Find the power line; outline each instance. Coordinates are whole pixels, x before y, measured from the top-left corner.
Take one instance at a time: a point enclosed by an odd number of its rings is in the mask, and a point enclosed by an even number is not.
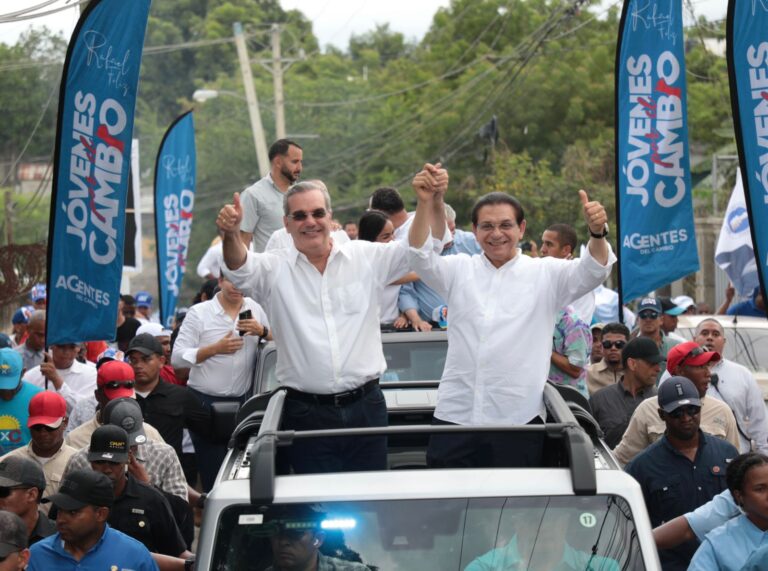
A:
[[[78,2],[47,11],[34,13],[35,14],[7,15],[0,15],[0,23],[9,23],[35,19],[78,7],[87,3],[90,0],[79,0]],[[47,5],[49,3],[43,3],[43,5]]]

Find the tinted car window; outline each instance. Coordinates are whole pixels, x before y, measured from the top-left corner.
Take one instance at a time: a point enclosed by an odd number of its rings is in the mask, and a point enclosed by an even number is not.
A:
[[[528,569],[532,570],[587,569],[610,571],[644,569],[630,508],[621,497],[604,496],[526,497],[353,502],[260,507],[247,505],[232,506],[222,513],[216,539],[213,569],[260,571],[270,568],[276,558],[284,557],[292,549],[291,542],[304,542],[306,547],[319,538],[322,557],[342,560],[334,563],[340,569],[422,570],[429,569],[472,571],[495,569]]]

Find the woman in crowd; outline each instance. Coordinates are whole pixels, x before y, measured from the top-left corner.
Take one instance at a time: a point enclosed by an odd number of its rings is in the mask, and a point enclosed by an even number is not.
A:
[[[739,456],[731,461],[726,471],[726,479],[729,490],[743,514],[710,532],[697,550],[688,571],[738,571],[742,569],[752,553],[760,547],[764,534],[768,529],[768,456],[756,453],[748,453]]]

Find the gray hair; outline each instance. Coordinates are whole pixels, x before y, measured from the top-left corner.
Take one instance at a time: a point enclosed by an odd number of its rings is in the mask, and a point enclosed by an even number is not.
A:
[[[283,206],[284,210],[284,215],[287,216],[290,214],[288,203],[289,199],[294,195],[315,190],[321,191],[324,197],[325,207],[329,212],[331,209],[331,200],[330,195],[326,186],[322,181],[316,179],[299,182],[291,186],[284,196]]]
[[[46,322],[46,310],[39,309],[34,311],[33,311],[29,319],[29,325],[39,322]]]
[[[445,213],[446,219],[452,222],[455,222],[456,218],[456,212],[449,204],[445,203],[444,206]]]

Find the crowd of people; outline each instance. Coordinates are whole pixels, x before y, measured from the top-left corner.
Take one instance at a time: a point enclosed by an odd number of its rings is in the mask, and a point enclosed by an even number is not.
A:
[[[523,204],[500,191],[481,196],[471,211],[472,233],[456,228],[456,213],[445,201],[450,176],[440,164],[426,164],[412,182],[418,206],[410,213],[396,188],[379,188],[372,193],[368,210],[358,221],[335,222],[328,188],[319,180],[301,181],[303,151],[297,143],[280,139],[270,149],[271,172],[222,208],[217,218],[218,236],[197,267],[206,281],[191,306],[178,311],[172,329],[158,323],[149,291],[120,296],[114,340],[45,345],[46,287],[33,288],[30,303],[14,312],[11,335],[0,337],[0,543],[16,547],[4,555],[31,569],[68,568],[75,564],[181,569],[191,567],[194,524],[226,452],[226,443],[213,437],[210,407],[220,401],[243,403],[249,396],[259,344],[272,339],[277,347],[277,380],[287,390],[282,428],[289,430],[386,426],[388,410],[378,381],[386,370],[380,335],[383,329],[447,330],[448,348],[433,418],[434,425],[542,425],[546,418],[543,396],[545,382],[569,386],[584,396],[616,457],[642,486],[664,568],[737,569],[731,561],[746,562],[768,525],[755,491],[768,475],[768,423],[759,387],[748,369],[723,358],[724,330],[715,318],[699,322],[693,342],[675,335],[678,314],[702,310],[689,298],[645,298],[619,318],[615,294],[603,286],[616,259],[608,240],[608,220],[604,207],[579,190],[579,200],[590,239],[579,256],[576,230],[562,222],[550,225],[528,254],[522,253],[526,224]],[[511,434],[442,432],[431,436],[426,461],[432,467],[541,466],[544,432],[534,430]],[[295,440],[280,464],[295,473],[386,469],[387,440],[382,436]],[[759,291],[749,301],[731,307],[731,291],[719,311],[765,313]],[[730,511],[706,507],[710,501],[728,503]]]

